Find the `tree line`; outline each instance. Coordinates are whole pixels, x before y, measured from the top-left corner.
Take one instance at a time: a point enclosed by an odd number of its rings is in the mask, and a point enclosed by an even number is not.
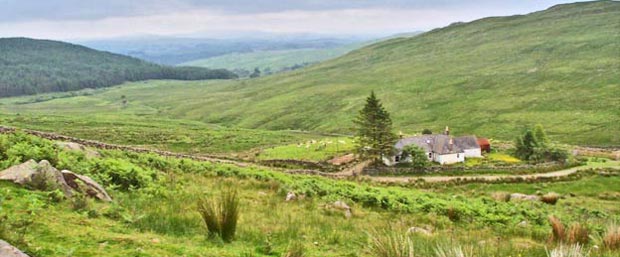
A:
[[[196,67],[173,67],[160,65],[147,62],[135,58],[94,50],[81,46],[61,42],[20,38],[0,39],[0,97],[5,97],[50,92],[69,91],[87,88],[95,88],[106,87],[121,84],[125,82],[156,79],[197,80],[210,79],[230,79],[238,77],[233,73],[223,69],[214,70]]]

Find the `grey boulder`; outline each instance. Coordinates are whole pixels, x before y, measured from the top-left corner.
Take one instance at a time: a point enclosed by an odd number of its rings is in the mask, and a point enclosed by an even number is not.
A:
[[[30,257],[18,249],[4,241],[0,239],[0,256],[5,257]]]

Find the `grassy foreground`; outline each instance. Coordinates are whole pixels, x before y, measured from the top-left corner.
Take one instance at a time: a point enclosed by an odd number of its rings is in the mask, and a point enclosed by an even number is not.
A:
[[[549,239],[551,232],[547,217],[554,214],[568,225],[574,222],[585,224],[594,238],[599,238],[609,222],[620,219],[618,213],[620,176],[587,175],[579,181],[554,183],[535,183],[525,186],[494,188],[482,186],[472,194],[470,186],[450,186],[451,193],[442,192],[447,189],[421,190],[396,186],[382,186],[362,182],[330,180],[326,178],[301,175],[290,175],[247,167],[240,167],[116,151],[103,151],[101,157],[89,159],[82,153],[59,149],[50,141],[20,134],[0,135],[0,170],[31,158],[37,160],[46,159],[60,169],[68,169],[90,176],[107,187],[115,201],[109,204],[89,201],[84,207],[73,200],[58,200],[53,193],[26,190],[7,183],[0,184],[0,217],[6,217],[0,228],[2,237],[34,256],[288,256],[292,253],[302,253],[294,256],[374,256],[369,247],[373,238],[382,238],[387,233],[404,235],[411,226],[424,227],[432,231],[431,235],[414,234],[410,236],[417,256],[436,256],[438,249],[470,248],[474,256],[545,256],[545,249],[557,247]],[[217,195],[220,190],[235,187],[240,195],[241,214],[235,239],[230,245],[209,237],[196,209],[197,200],[204,195]],[[537,202],[503,202],[489,197],[496,190],[530,193],[532,187],[542,191],[569,192],[575,187],[592,189],[585,193],[578,192],[573,196],[565,195],[555,206]],[[337,200],[346,201],[352,208],[353,216],[349,219],[331,204]],[[600,240],[586,243],[587,250],[597,244],[596,256],[616,256],[617,252],[610,252],[601,247]],[[290,191],[306,196],[295,201],[286,202],[283,197]]]

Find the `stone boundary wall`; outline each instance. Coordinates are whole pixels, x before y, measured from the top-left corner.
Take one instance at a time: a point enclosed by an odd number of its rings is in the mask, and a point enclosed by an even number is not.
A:
[[[395,175],[418,174],[441,172],[453,172],[470,171],[481,170],[479,171],[491,170],[499,172],[508,172],[528,170],[534,170],[540,172],[547,172],[574,167],[579,165],[559,165],[555,163],[543,163],[541,164],[524,164],[505,166],[476,166],[472,167],[462,166],[455,167],[447,166],[432,166],[421,169],[419,169],[408,167],[365,167],[362,171],[363,175],[377,176],[378,175]]]
[[[333,178],[341,178],[339,176],[329,173],[311,169],[284,169],[275,167],[261,166],[256,164],[226,159],[216,156],[198,156],[151,149],[104,143],[92,140],[88,140],[46,132],[24,129],[17,129],[0,125],[0,134],[6,134],[20,132],[51,140],[72,142],[99,149],[112,150],[120,150],[141,153],[150,153],[157,154],[161,156],[177,158],[190,159],[198,161],[207,161],[217,163],[230,164],[242,167],[248,167],[253,166],[273,170],[277,170],[292,174],[318,175]]]

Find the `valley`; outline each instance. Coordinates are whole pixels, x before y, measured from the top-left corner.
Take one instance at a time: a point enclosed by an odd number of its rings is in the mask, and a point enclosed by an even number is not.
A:
[[[200,38],[185,34],[161,36],[108,37],[78,40],[93,49],[76,44],[19,37],[0,38],[0,256],[17,257],[106,256],[359,257],[617,257],[620,249],[620,1],[596,1],[558,4],[543,10],[509,16],[478,18],[462,22],[453,17],[442,27],[369,39],[369,33],[353,37],[259,32],[244,38]],[[147,23],[134,22],[130,29],[175,30],[172,20],[214,22],[233,18],[232,25],[276,16],[273,31],[291,26],[288,19],[330,13],[321,1],[304,4],[286,2],[294,9],[262,13],[252,4],[232,12],[217,8],[195,13],[183,8],[173,15],[153,6]],[[341,19],[357,14],[361,21],[382,11],[367,6],[402,8],[412,3],[360,3],[346,5]],[[454,4],[421,2],[413,10],[425,10],[424,5],[455,8]],[[168,18],[171,24],[144,25]],[[260,77],[249,75],[255,67],[261,71]],[[106,25],[125,17],[103,19]]]

